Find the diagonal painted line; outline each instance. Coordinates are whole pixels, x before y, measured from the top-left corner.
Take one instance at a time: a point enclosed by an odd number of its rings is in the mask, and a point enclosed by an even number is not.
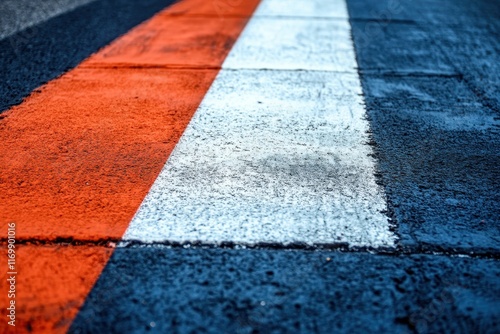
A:
[[[5,148],[0,156],[0,229],[6,232],[8,223],[16,223],[16,239],[29,241],[16,247],[20,269],[17,284],[17,327],[28,332],[65,332],[112,254],[112,249],[101,247],[100,240],[117,240],[122,236],[135,212],[154,181],[217,74],[221,65],[259,1],[253,0],[239,7],[229,6],[227,16],[234,10],[243,15],[239,18],[197,19],[197,25],[192,25],[192,20],[160,14],[126,34],[79,66],[35,91],[22,103],[5,112],[0,122],[0,140]],[[190,55],[194,65],[209,67],[209,69],[191,70],[162,68],[152,71],[141,67],[145,58],[160,66],[181,63]],[[185,7],[196,6],[204,0],[185,0],[170,7],[174,11],[189,12]],[[77,248],[49,243],[85,239],[88,243]],[[116,69],[114,65],[117,59],[126,60],[133,67]],[[86,68],[86,64],[101,63],[102,53],[109,67]],[[7,258],[7,246],[0,245],[1,258]],[[8,305],[7,294],[1,294],[0,305]],[[6,292],[8,282],[3,279],[0,289]],[[29,244],[40,239],[42,244]]]
[[[147,242],[198,242],[215,244],[229,242],[247,245],[266,243],[294,244],[303,243],[308,245],[346,243],[352,246],[368,246],[377,247],[394,245],[395,237],[383,212],[386,208],[383,190],[375,182],[375,164],[368,144],[368,129],[361,89],[345,6],[334,10],[344,13],[345,20],[319,21],[308,17],[290,20],[261,18],[271,6],[264,0],[232,50],[194,117],[126,232],[123,239]],[[290,1],[285,12],[274,14],[298,16],[305,1]],[[332,69],[344,70],[348,73],[334,73]]]

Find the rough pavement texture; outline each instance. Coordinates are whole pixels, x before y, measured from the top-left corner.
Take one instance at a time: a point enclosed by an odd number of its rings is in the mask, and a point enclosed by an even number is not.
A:
[[[4,111],[11,106],[19,103],[36,88],[77,65],[95,51],[109,43],[114,39],[173,2],[173,0],[146,0],[142,1],[112,0],[103,1],[99,0],[84,5],[46,21],[13,34],[4,39],[0,40],[0,72],[2,76],[0,83],[0,112]],[[0,12],[0,17],[9,15],[9,11]]]
[[[118,249],[70,329],[70,333],[124,332],[133,333],[325,333],[339,332],[350,333],[376,332],[399,333],[475,332],[492,333],[500,329],[498,314],[500,307],[500,270],[496,260],[427,255],[385,256],[366,253],[313,252],[264,250],[174,249],[148,247]]]
[[[220,17],[209,15],[194,18],[188,10],[174,16],[168,8],[89,58],[81,65],[33,92],[24,102],[4,113],[0,125],[0,141],[9,149],[0,156],[0,227],[12,220],[19,225],[17,239],[52,241],[62,238],[82,241],[115,240],[121,237],[213,81],[224,60],[255,8],[258,1],[246,1],[246,16],[236,16],[230,12]],[[185,59],[187,49],[191,50],[192,57],[205,64],[210,63],[209,68],[168,68],[171,64],[178,65]],[[145,64],[145,59],[155,59],[162,68],[152,68]],[[109,56],[105,64],[99,62],[103,53]],[[138,44],[149,46],[142,49],[133,48]],[[179,3],[173,10],[182,9],[184,3]],[[183,39],[179,42],[175,32],[179,32]],[[145,37],[153,40],[151,49]],[[197,43],[204,38],[212,43]],[[193,18],[198,22],[196,26],[191,25]],[[123,61],[131,65],[123,67]],[[159,29],[166,26],[170,29]]]
[[[384,212],[387,207],[382,189],[376,182],[372,147],[367,144],[369,137],[364,105],[345,2],[337,0],[335,8],[327,8],[311,17],[312,7],[324,1],[293,1],[283,13],[276,12],[277,0],[265,1],[259,7],[225,60],[221,70],[166,164],[125,233],[124,239],[146,242],[187,242],[255,244],[270,243],[286,247],[293,243],[312,245],[347,243],[352,246],[393,246],[395,238]],[[309,15],[303,15],[302,10],[309,7]],[[341,69],[340,73],[331,70]]]
[[[66,332],[89,292],[92,288],[113,251],[111,248],[85,245],[80,246],[68,245],[22,245],[16,244],[16,282],[15,286],[16,318],[16,328],[7,325],[6,311],[2,311],[2,318],[0,322],[0,333],[61,333]],[[10,300],[7,293],[9,289],[4,283],[6,270],[2,274],[0,301],[1,307],[7,306]],[[7,259],[7,248],[2,245],[0,249],[0,259]]]
[[[382,331],[391,333],[470,332],[495,333],[499,331],[500,279],[498,260],[498,189],[498,132],[494,87],[473,84],[483,80],[498,88],[495,75],[467,58],[475,38],[470,28],[480,33],[481,46],[490,67],[496,66],[492,33],[495,9],[483,1],[472,3],[461,1],[420,2],[409,9],[394,12],[394,6],[411,2],[348,0],[363,85],[379,161],[380,179],[387,189],[394,220],[399,224],[405,256],[398,252],[391,256],[374,253],[311,252],[278,250],[194,249],[131,246],[117,250],[70,330],[76,333],[94,332],[103,329],[111,332],[132,331],[234,333],[333,332],[367,332]],[[391,23],[379,33],[373,33],[363,44],[363,31],[374,29],[373,17],[388,8],[392,9]],[[448,250],[442,254],[410,254],[419,248]],[[467,253],[480,252],[494,259],[454,255],[458,249]],[[462,43],[444,43],[454,33]]]
[[[355,54],[350,36],[350,27],[346,19],[336,19],[325,17],[316,18],[295,16],[270,16],[262,17],[257,15],[250,21],[243,36],[247,40],[243,43],[236,43],[232,52],[224,64],[225,68],[243,69],[306,70],[345,72],[352,72],[356,73]],[[257,12],[263,13],[263,9]]]
[[[35,25],[63,13],[71,10],[95,0],[60,0],[42,1],[20,0],[2,0],[0,3],[0,39],[4,38],[16,32]]]
[[[197,250],[135,247],[116,250],[72,328],[71,332],[144,332],[148,330],[179,332],[300,332],[366,332],[370,331],[403,332],[499,332],[498,199],[498,97],[498,46],[492,36],[498,33],[498,1],[423,1],[416,3],[394,1],[349,1],[358,57],[380,164],[381,178],[389,195],[395,220],[399,224],[404,246],[443,248],[451,252],[460,247],[466,252],[482,252],[498,258],[411,254],[395,256],[365,253],[318,252],[263,250]],[[34,48],[22,47],[23,60],[5,56],[12,44],[1,44],[0,70],[7,78],[0,83],[1,110],[22,98],[37,86],[76,64],[94,50],[95,45],[83,51],[73,51],[81,45],[91,45],[97,24],[84,29],[81,15],[71,19],[79,24],[47,22],[58,27],[57,34],[44,33],[46,41],[33,39]],[[41,288],[27,280],[28,299],[36,294],[57,304],[52,285],[63,287],[60,297],[71,293],[80,301],[90,283],[83,279],[93,276],[108,256],[108,249],[92,247],[92,251],[71,246],[64,249],[36,247],[44,256],[28,248],[19,257],[28,260],[24,265],[37,279],[42,269],[54,275],[38,281]],[[410,8],[393,16],[384,38],[371,36],[372,43],[362,46],[360,34],[378,11],[393,7],[396,2]],[[59,316],[79,304],[70,302],[61,309],[57,305],[50,314]],[[61,275],[61,268],[69,268],[71,275]],[[93,17],[111,14],[97,11]],[[43,306],[28,311],[44,312]],[[40,45],[52,45],[47,50]]]
[[[242,244],[271,243],[285,245],[299,243],[311,245],[347,243],[352,246],[393,246],[395,238],[385,214],[386,204],[383,192],[376,183],[372,148],[366,144],[368,127],[360,95],[361,91],[358,74],[315,71],[261,70],[227,70],[223,68],[214,82],[159,176],[129,226],[123,239],[147,242],[174,242],[201,241],[207,243],[231,242]],[[246,30],[240,40],[244,42]]]
[[[500,53],[498,36],[500,32],[500,1],[397,1],[393,0],[379,1],[349,0],[348,5],[364,92],[379,163],[380,179],[385,186],[392,215],[399,228],[402,245],[415,247],[459,249],[465,252],[499,253],[500,246]]]
[[[113,246],[113,241],[121,237],[140,204],[215,77],[223,61],[258,1],[247,1],[247,16],[234,17],[231,12],[221,35],[221,16],[214,24],[213,15],[197,19],[199,26],[193,26],[183,17],[189,14],[184,11],[174,17],[168,15],[169,8],[140,26],[165,44],[163,51],[171,56],[166,61],[185,58],[185,45],[173,43],[171,37],[176,35],[170,30],[155,30],[164,21],[177,21],[176,29],[183,32],[184,44],[197,46],[191,50],[211,59],[215,68],[193,70],[179,68],[173,69],[144,67],[137,56],[135,66],[124,67],[109,62],[104,66],[79,66],[36,90],[19,105],[13,107],[3,114],[0,123],[0,139],[5,149],[0,156],[0,224],[3,259],[6,251],[7,223],[16,222],[16,248],[19,262],[17,304],[17,332],[65,332],[111,255],[111,250],[100,245]],[[0,291],[8,291],[9,285],[5,278],[0,283]],[[199,45],[195,42],[202,36],[212,42]],[[9,325],[2,320],[0,327],[1,334]],[[6,305],[7,293],[0,297],[2,305]],[[52,20],[67,20],[64,15]],[[215,44],[217,52],[209,53]],[[134,35],[135,29],[123,38]]]
[[[10,148],[0,156],[1,181],[0,186],[0,227],[11,221],[18,223],[17,240],[55,240],[61,238],[91,241],[121,238],[134,214],[150,188],[216,75],[217,70],[202,70],[198,71],[157,69],[153,71],[137,68],[115,69],[111,68],[83,69],[79,67],[46,85],[19,105],[6,112],[0,124],[0,142]]]

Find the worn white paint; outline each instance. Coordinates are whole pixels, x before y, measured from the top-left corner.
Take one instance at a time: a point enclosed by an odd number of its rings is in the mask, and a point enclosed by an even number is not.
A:
[[[199,241],[207,243],[233,242],[243,244],[276,243],[286,245],[291,243],[326,244],[345,242],[355,246],[392,246],[396,237],[389,230],[387,218],[382,212],[386,207],[383,191],[375,182],[373,162],[367,136],[368,124],[364,117],[365,113],[358,74],[354,69],[356,64],[347,18],[329,20],[306,17],[298,19],[293,6],[299,11],[305,0],[292,0],[284,13],[267,13],[268,1],[264,1],[236,44],[187,129],[127,230],[124,239],[148,242],[188,242]],[[344,56],[332,57],[342,51]]]
[[[267,16],[276,17],[297,17],[320,18],[331,18],[348,19],[348,15],[344,0],[267,0],[262,2],[259,9],[255,14],[254,17],[263,17]]]
[[[248,24],[224,64],[225,69],[269,69],[292,70],[302,69],[307,70],[332,71],[356,73],[357,65],[350,35],[350,27],[347,20],[322,20],[302,18],[286,18],[254,17]]]

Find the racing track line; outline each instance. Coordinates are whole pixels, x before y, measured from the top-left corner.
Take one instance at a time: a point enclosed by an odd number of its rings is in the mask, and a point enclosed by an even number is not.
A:
[[[265,0],[259,7],[225,61],[221,70],[124,236],[125,241],[219,244],[227,242],[246,245],[267,243],[284,245],[297,243],[309,245],[346,243],[352,246],[388,247],[394,245],[395,239],[384,211],[387,207],[382,188],[376,184],[374,162],[368,136],[369,126],[366,117],[345,1],[333,1],[324,9],[319,2]]]
[[[0,157],[1,180],[0,185],[0,224],[3,231],[9,222],[16,222],[16,240],[39,241],[50,246],[20,246],[17,250],[19,272],[17,278],[17,329],[23,331],[65,331],[111,255],[111,250],[99,247],[54,247],[49,244],[63,240],[111,240],[120,238],[215,77],[224,59],[259,1],[247,1],[238,7],[227,5],[215,8],[198,0],[186,0],[158,14],[88,59],[85,63],[36,90],[21,104],[4,113],[0,125],[0,141],[7,148]],[[6,281],[1,281],[1,289],[7,292]],[[0,301],[5,305],[7,295],[2,293]]]

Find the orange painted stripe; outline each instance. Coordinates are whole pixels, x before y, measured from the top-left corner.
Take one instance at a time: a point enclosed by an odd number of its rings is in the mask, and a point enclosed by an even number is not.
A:
[[[4,113],[0,123],[0,140],[3,148],[0,158],[0,239],[5,240],[8,222],[17,222],[17,241],[40,240],[44,243],[69,238],[85,241],[120,239],[129,223],[210,86],[230,49],[258,4],[259,0],[214,0],[224,11],[208,5],[206,0],[185,0],[165,10],[111,44],[71,71],[41,87],[21,104]],[[108,260],[111,252],[99,247],[49,246],[26,246],[18,247],[18,263],[20,267],[17,282],[17,331],[65,332]],[[6,293],[0,293],[0,306],[7,305]],[[0,282],[0,291],[7,291],[6,280]],[[0,320],[0,333],[6,324]],[[2,251],[7,249],[4,241]]]
[[[54,239],[58,237],[92,240],[121,237],[134,213],[149,189],[219,70],[165,69],[145,69],[140,66],[154,63],[158,65],[201,64],[220,67],[231,47],[246,23],[247,18],[226,18],[222,20],[215,17],[189,19],[160,14],[116,41],[75,69],[42,87],[40,92],[34,93],[21,104],[6,112],[0,124],[0,140],[4,148],[0,161],[2,174],[0,184],[0,220],[3,227],[9,221],[15,221],[19,225],[18,238]],[[110,68],[123,63],[135,64],[134,68]],[[198,3],[203,0],[190,0],[177,4],[186,6]],[[90,64],[101,64],[105,61],[108,68],[91,68]],[[175,11],[175,7],[164,12]]]
[[[15,327],[9,326],[6,309],[9,301],[7,294],[9,288],[2,282],[7,280],[2,277],[0,300],[2,310],[2,316],[0,320],[0,333],[61,333],[66,332],[90,290],[99,276],[112,253],[112,248],[88,246],[44,246],[24,245],[18,248],[16,253],[18,268],[16,278],[16,318]],[[2,247],[0,254],[2,260],[7,258],[7,251]],[[112,308],[112,302],[103,298],[103,303],[108,303]]]
[[[14,220],[18,224],[18,239],[31,239],[54,240],[59,237],[83,240],[118,239],[122,236],[135,212],[158,174],[216,75],[217,70],[198,70],[91,69],[78,68],[49,83],[18,107],[10,110],[3,122],[0,134],[0,140],[8,149],[3,152],[1,160],[3,182],[1,186],[1,224]]]

